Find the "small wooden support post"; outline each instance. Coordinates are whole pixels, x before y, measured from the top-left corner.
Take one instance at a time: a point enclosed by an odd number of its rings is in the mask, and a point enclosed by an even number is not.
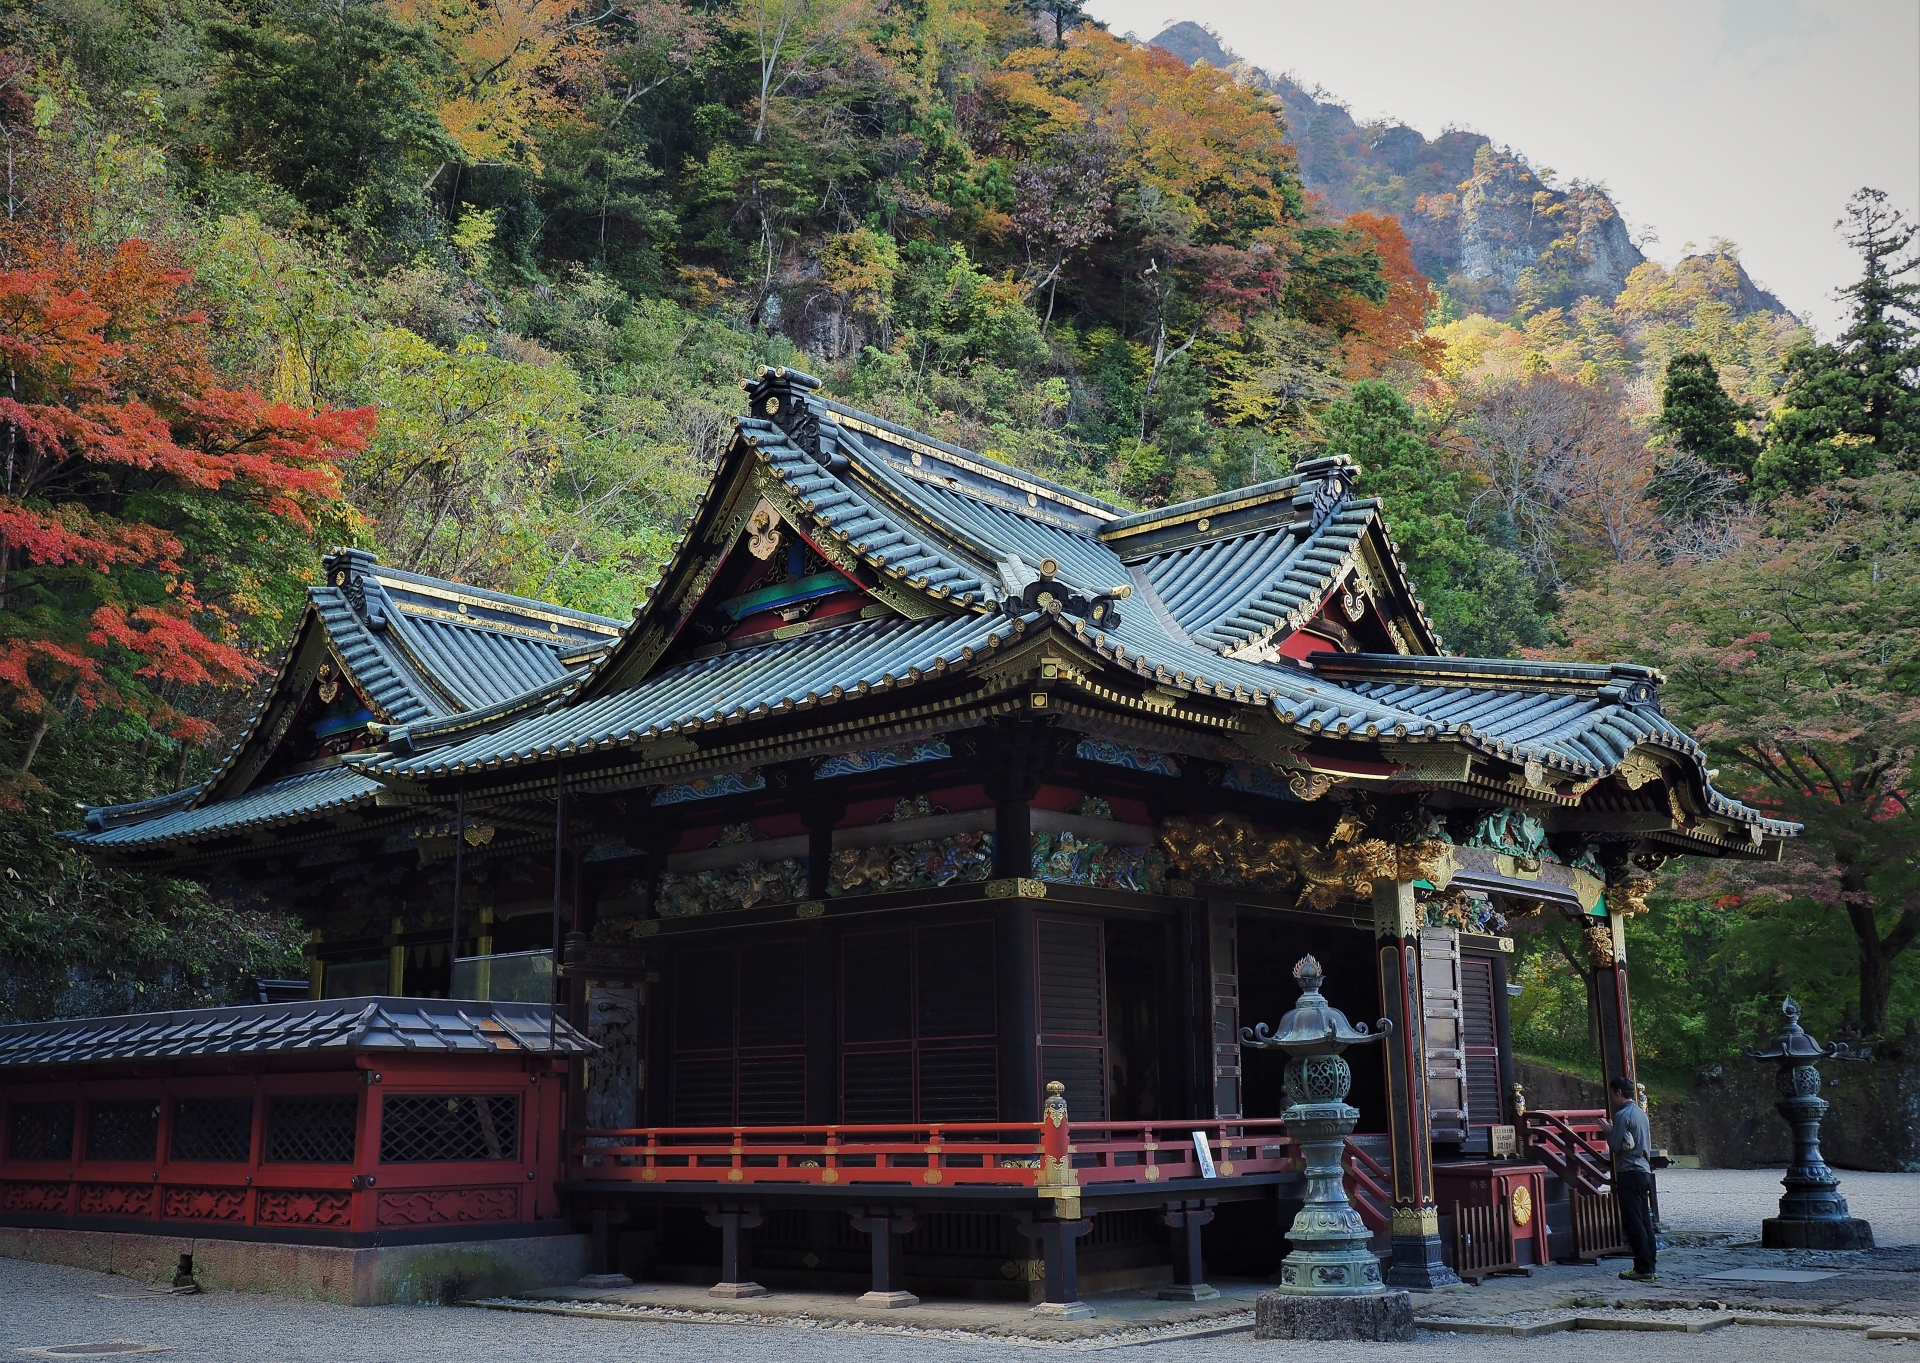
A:
[[[717,1227],[722,1231],[721,1280],[708,1290],[710,1296],[732,1299],[765,1296],[768,1290],[750,1279],[749,1245],[743,1233],[761,1226],[763,1218],[758,1208],[749,1206],[709,1206],[704,1209],[706,1223]]]
[[[1204,1281],[1204,1265],[1202,1253],[1202,1228],[1214,1218],[1213,1199],[1168,1202],[1163,1215],[1163,1223],[1172,1230],[1174,1282],[1160,1289],[1157,1296],[1162,1300],[1198,1301],[1218,1297],[1220,1293]]]
[[[860,1305],[882,1309],[899,1309],[919,1305],[919,1299],[904,1288],[904,1238],[915,1229],[913,1211],[885,1208],[874,1208],[851,1214],[853,1228],[870,1236],[872,1253],[872,1288],[858,1299]]]
[[[1392,1260],[1385,1277],[1388,1287],[1427,1290],[1460,1282],[1444,1261],[1434,1194],[1420,968],[1420,914],[1411,880],[1382,880],[1374,884],[1374,905],[1382,1016],[1393,1025],[1386,1043],[1393,1187]]]
[[[1043,1300],[1032,1308],[1032,1315],[1063,1319],[1084,1319],[1093,1316],[1093,1310],[1078,1299],[1077,1268],[1077,1240],[1091,1231],[1091,1218],[1068,1220],[1022,1216],[1017,1223],[1021,1234],[1040,1241],[1044,1265]]]
[[[603,1275],[613,1272],[610,1217],[606,1207],[595,1207],[591,1213],[591,1227],[589,1269],[591,1275]]]

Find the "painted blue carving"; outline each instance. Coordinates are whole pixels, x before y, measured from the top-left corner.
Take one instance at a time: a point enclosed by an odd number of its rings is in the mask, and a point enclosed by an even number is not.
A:
[[[765,788],[765,779],[757,769],[750,768],[740,771],[720,773],[662,787],[652,796],[652,806],[662,806],[749,792]]]
[[[1228,768],[1220,783],[1222,788],[1271,798],[1298,802],[1298,798],[1289,790],[1284,778],[1270,769],[1262,767],[1235,765]]]
[[[1121,847],[1065,831],[1056,834],[1039,832],[1032,837],[1031,867],[1034,877],[1045,881],[1164,894],[1166,877],[1165,857],[1152,847]]]
[[[905,743],[830,756],[822,760],[815,768],[815,779],[824,779],[949,758],[954,754],[947,740],[941,738],[918,743]]]
[[[1181,775],[1181,769],[1172,755],[1084,737],[1076,746],[1075,753],[1080,759],[1142,771],[1177,777]]]

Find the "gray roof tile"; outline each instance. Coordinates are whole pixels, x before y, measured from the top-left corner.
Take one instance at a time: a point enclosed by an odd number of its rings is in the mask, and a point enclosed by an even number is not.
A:
[[[373,1052],[584,1055],[598,1048],[545,1005],[524,1003],[369,997],[174,1011],[0,1026],[0,1069],[57,1064],[105,1063],[166,1058],[287,1054],[305,1052]]]

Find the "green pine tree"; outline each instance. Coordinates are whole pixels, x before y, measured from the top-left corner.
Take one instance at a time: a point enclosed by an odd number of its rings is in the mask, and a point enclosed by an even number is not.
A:
[[[1918,229],[1888,204],[1886,193],[1866,187],[1852,197],[1844,224],[1846,240],[1860,253],[1866,266],[1862,278],[1841,292],[1852,302],[1849,326],[1833,344],[1800,347],[1789,359],[1783,403],[1772,424],[1767,447],[1756,462],[1753,484],[1764,496],[1828,485],[1841,478],[1863,476],[1880,468],[1905,468],[1920,456],[1920,276],[1920,255],[1910,252]]]
[[[1725,392],[1712,359],[1704,353],[1692,352],[1676,355],[1668,364],[1663,382],[1661,421],[1677,448],[1723,470],[1750,477],[1760,446],[1742,427],[1741,422],[1754,419],[1755,413],[1751,405],[1737,402]]]

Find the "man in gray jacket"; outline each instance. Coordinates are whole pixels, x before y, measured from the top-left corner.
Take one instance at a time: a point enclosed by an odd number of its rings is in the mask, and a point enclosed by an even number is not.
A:
[[[1620,1274],[1620,1278],[1638,1282],[1655,1282],[1657,1245],[1652,1210],[1654,1179],[1650,1161],[1651,1145],[1647,1115],[1634,1100],[1635,1092],[1632,1082],[1624,1077],[1614,1077],[1609,1087],[1615,1114],[1606,1136],[1614,1165],[1614,1191],[1626,1240],[1633,1253],[1634,1267]]]

